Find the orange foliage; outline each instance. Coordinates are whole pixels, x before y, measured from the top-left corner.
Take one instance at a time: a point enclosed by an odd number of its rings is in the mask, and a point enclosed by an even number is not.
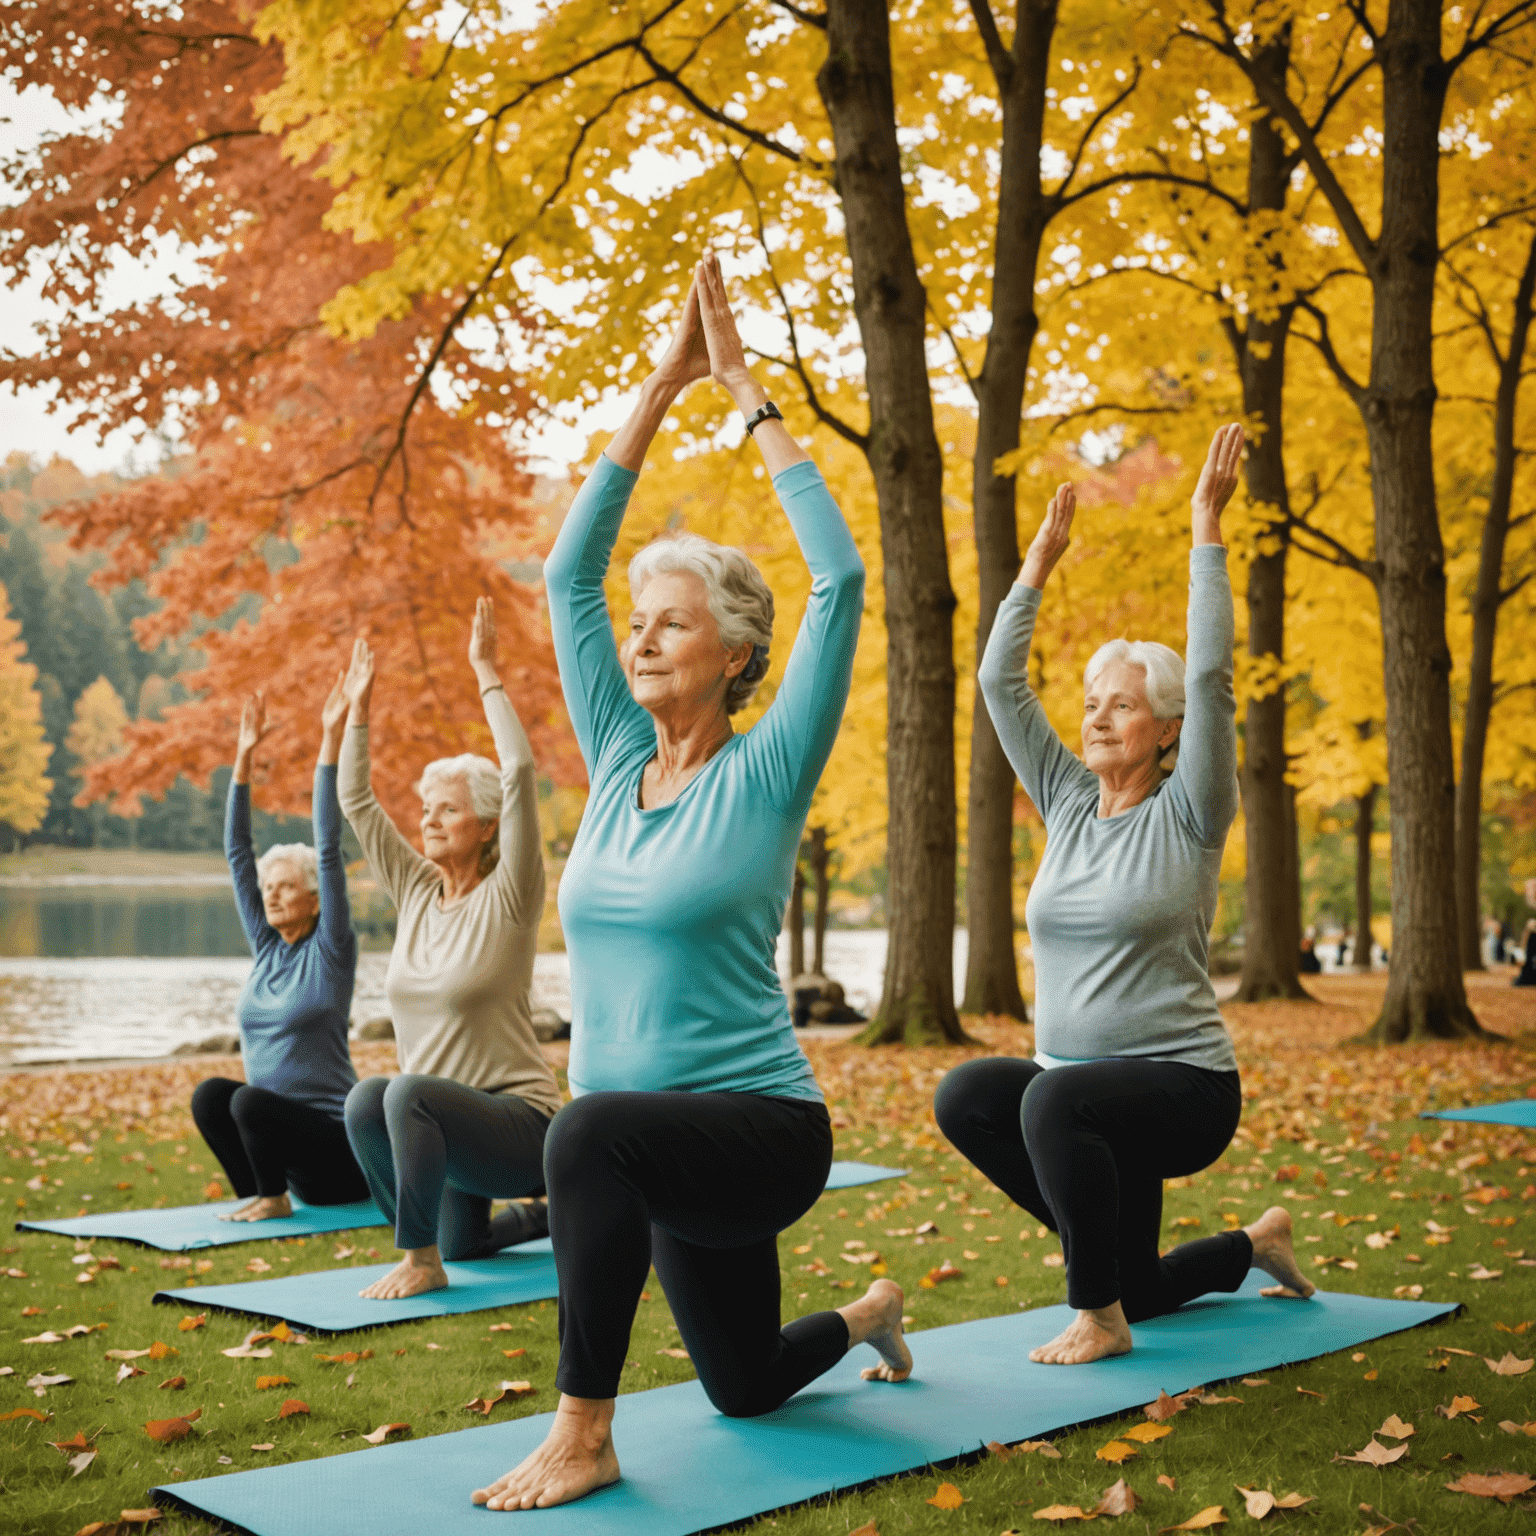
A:
[[[105,551],[104,583],[143,576],[162,606],[137,625],[142,644],[202,630],[203,663],[182,678],[196,696],[127,725],[123,753],[88,770],[86,794],[130,811],[140,793],[160,793],[181,773],[198,782],[231,757],[241,699],[262,686],[281,725],[257,765],[268,808],[304,808],[318,734],[318,711],[356,632],[368,632],[379,658],[374,755],[379,796],[396,815],[410,814],[409,785],[428,757],[490,747],[464,651],[476,595],[492,595],[511,662],[504,678],[546,772],[562,783],[578,776],[536,590],[509,577],[500,559],[539,554],[541,537],[510,430],[526,403],[485,355],[508,352],[521,322],[505,310],[479,322],[473,351],[456,332],[464,293],[436,293],[393,317],[364,342],[333,339],[318,317],[338,289],[387,264],[392,252],[324,229],[333,194],[309,167],[285,162],[281,137],[258,131],[256,102],[282,78],[281,50],[250,35],[257,6],[247,0],[195,0],[151,25],[128,0],[60,0],[6,20],[18,89],[34,83],[81,110],[107,85],[123,102],[119,125],[82,127],[44,146],[33,164],[6,167],[21,200],[0,213],[0,245],[14,274],[38,264],[60,317],[42,326],[35,355],[0,357],[0,379],[21,386],[57,382],[60,400],[102,431],[137,420],[179,442],[165,470],[56,513],[79,546]],[[179,269],[191,270],[172,298],[116,307],[103,282],[113,261],[163,254],[167,237],[180,241]]]

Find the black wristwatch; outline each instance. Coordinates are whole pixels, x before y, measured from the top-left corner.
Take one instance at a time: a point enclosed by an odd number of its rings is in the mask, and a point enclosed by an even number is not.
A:
[[[754,434],[756,428],[765,420],[772,419],[783,421],[782,413],[770,399],[762,405],[746,419],[746,429],[749,435]]]

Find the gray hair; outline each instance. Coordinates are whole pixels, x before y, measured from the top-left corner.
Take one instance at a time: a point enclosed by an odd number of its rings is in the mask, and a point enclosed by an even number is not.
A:
[[[630,562],[628,575],[632,598],[636,602],[651,577],[661,574],[690,572],[700,577],[705,586],[708,605],[723,645],[730,650],[750,642],[755,649],[744,670],[731,680],[726,695],[726,713],[735,713],[748,703],[766,674],[775,612],[773,594],[755,565],[742,551],[715,543],[696,534],[682,533],[658,539],[639,550]]]
[[[258,883],[262,880],[268,868],[277,862],[290,861],[295,865],[306,888],[312,892],[318,892],[318,861],[315,849],[306,843],[272,845],[260,856],[256,864]]]
[[[415,787],[415,792],[424,800],[432,783],[457,778],[465,780],[474,813],[483,821],[499,820],[502,810],[501,770],[497,764],[482,756],[466,753],[452,757],[434,760],[425,766]],[[499,842],[493,838],[485,845],[481,861],[482,875],[494,867],[499,857]]]
[[[1119,638],[1106,642],[1090,657],[1084,672],[1085,692],[1107,664],[1118,661],[1141,667],[1144,673],[1146,698],[1154,718],[1160,720],[1183,719],[1186,706],[1185,663],[1178,653],[1161,643],[1149,641],[1130,641]],[[1172,772],[1177,762],[1179,745],[1177,738],[1160,758],[1159,765],[1164,772]]]

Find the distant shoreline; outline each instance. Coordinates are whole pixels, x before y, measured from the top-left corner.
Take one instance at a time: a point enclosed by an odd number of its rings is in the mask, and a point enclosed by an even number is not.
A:
[[[229,870],[221,853],[210,851],[188,852],[158,850],[75,848],[39,844],[16,853],[0,855],[0,886],[148,885],[163,886],[229,885]]]

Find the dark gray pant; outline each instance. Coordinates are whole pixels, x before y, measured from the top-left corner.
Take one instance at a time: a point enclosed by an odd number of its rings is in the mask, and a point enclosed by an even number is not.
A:
[[[345,1107],[346,1134],[378,1205],[395,1226],[397,1245],[403,1249],[425,1248],[435,1242],[446,1261],[483,1257],[536,1233],[521,1207],[490,1219],[491,1199],[519,1199],[543,1190],[543,1141],[551,1117],[513,1094],[493,1094],[436,1076],[403,1074],[392,1079],[376,1077],[360,1081],[348,1094]]]

